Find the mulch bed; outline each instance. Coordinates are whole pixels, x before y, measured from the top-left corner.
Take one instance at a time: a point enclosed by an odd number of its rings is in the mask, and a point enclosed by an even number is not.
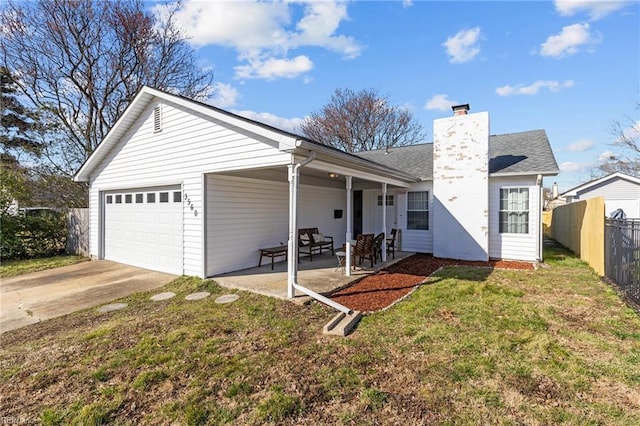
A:
[[[494,268],[499,269],[533,270],[533,264],[525,262],[496,260],[485,262],[435,258],[430,254],[415,254],[392,265],[372,275],[366,277],[345,288],[333,293],[330,297],[337,302],[353,310],[364,312],[371,312],[380,310],[388,307],[409,293],[435,271],[444,266],[457,265]]]

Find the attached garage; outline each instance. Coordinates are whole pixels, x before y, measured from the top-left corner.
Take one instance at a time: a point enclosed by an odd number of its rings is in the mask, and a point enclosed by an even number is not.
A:
[[[183,274],[183,198],[180,186],[159,187],[104,191],[104,258],[110,260],[143,268],[179,275]]]

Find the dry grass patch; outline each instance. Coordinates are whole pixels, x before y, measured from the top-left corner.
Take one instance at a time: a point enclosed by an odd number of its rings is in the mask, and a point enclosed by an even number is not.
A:
[[[159,425],[186,424],[404,424],[593,424],[640,425],[640,317],[586,266],[565,252],[550,261],[550,268],[533,271],[502,271],[469,267],[446,267],[406,299],[389,310],[365,316],[355,333],[345,338],[323,336],[320,329],[335,313],[318,304],[303,306],[239,291],[240,300],[224,306],[213,303],[216,297],[229,292],[211,281],[182,277],[158,291],[175,291],[178,297],[162,302],[149,302],[150,292],[126,297],[129,309],[103,314],[91,309],[3,334],[0,352],[0,390],[2,415],[48,425],[114,423]],[[197,301],[184,301],[186,293],[207,290],[212,297]]]

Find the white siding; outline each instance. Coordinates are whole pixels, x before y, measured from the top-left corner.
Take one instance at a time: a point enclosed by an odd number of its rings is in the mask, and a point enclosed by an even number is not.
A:
[[[275,165],[289,163],[290,156],[267,144],[222,126],[203,116],[188,112],[171,103],[163,103],[162,108],[162,131],[154,132],[153,104],[148,107],[119,144],[91,178],[90,199],[90,246],[91,255],[97,257],[102,255],[100,248],[99,197],[100,191],[162,185],[181,184],[188,201],[184,201],[184,274],[203,276],[203,217],[202,174],[208,172]]]
[[[400,232],[398,245],[402,251],[425,253],[433,253],[433,228],[434,224],[433,207],[433,186],[431,182],[416,184],[411,186],[408,191],[429,191],[429,230],[407,230],[406,209],[407,211],[407,192],[400,192],[397,196],[397,221]]]
[[[622,208],[628,218],[640,218],[640,186],[639,184],[617,177],[587,189],[578,193],[574,201],[588,199],[600,196],[604,197],[605,201],[605,213],[609,215],[618,208]]]
[[[251,179],[218,175],[207,175],[207,242],[207,276],[212,276],[228,272],[257,266],[259,258],[259,249],[287,243],[288,235],[289,200],[287,183]],[[321,233],[334,237],[334,246],[340,246],[345,242],[346,224],[346,194],[345,190],[299,185],[299,201],[298,228],[317,227]],[[342,219],[334,219],[334,209],[343,209]]]
[[[636,199],[640,198],[640,186],[636,183],[617,177],[601,184],[587,189],[578,193],[576,198],[582,200],[601,196],[606,199],[617,200]]]
[[[525,177],[513,178],[491,178],[489,184],[489,254],[490,258],[530,261],[538,261],[538,246],[540,219],[540,189],[535,183],[535,177]],[[499,232],[499,211],[500,189],[510,187],[529,187],[529,234],[508,234]]]

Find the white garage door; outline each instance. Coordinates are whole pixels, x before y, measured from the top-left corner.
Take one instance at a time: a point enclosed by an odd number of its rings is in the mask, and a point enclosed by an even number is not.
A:
[[[183,209],[182,192],[178,186],[105,192],[104,258],[113,261],[153,270],[180,275],[183,273]]]

